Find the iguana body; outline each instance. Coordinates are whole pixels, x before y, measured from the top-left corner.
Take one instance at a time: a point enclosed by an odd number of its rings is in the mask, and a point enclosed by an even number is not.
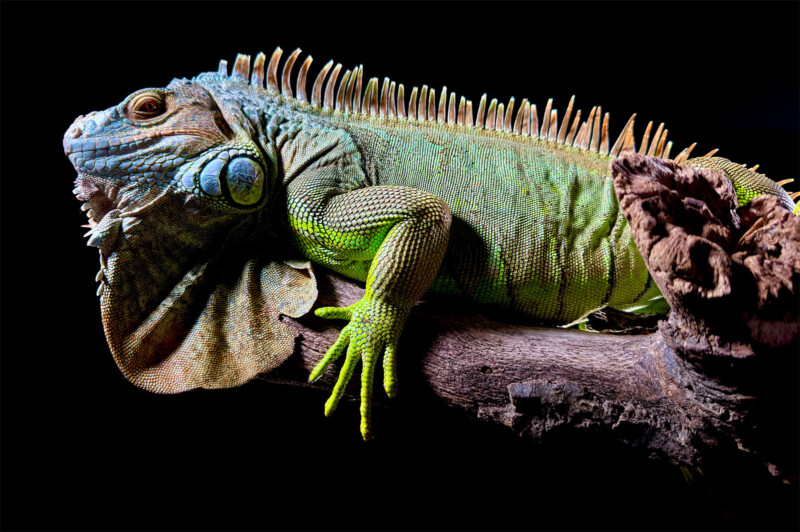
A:
[[[385,388],[391,397],[396,392],[395,357],[397,342],[411,307],[428,290],[512,308],[540,322],[567,325],[602,307],[656,309],[662,303],[621,214],[607,168],[611,158],[634,147],[632,118],[612,148],[608,136],[608,117],[595,108],[580,128],[579,112],[571,125],[571,102],[561,129],[549,102],[540,125],[536,108],[523,101],[518,110],[482,100],[474,122],[471,103],[442,93],[437,107],[434,92],[412,90],[407,113],[403,87],[385,82],[379,99],[377,78],[369,82],[362,98],[362,70],[347,71],[338,85],[339,64],[332,72],[322,99],[322,90],[331,62],[321,71],[308,104],[304,85],[311,58],[301,66],[295,99],[288,79],[299,50],[286,63],[279,93],[277,75],[279,50],[268,64],[260,53],[251,72],[249,56],[239,56],[230,77],[223,61],[219,72],[173,82],[165,89],[147,89],[135,93],[118,106],[77,120],[65,137],[65,149],[79,173],[77,195],[87,201],[94,223],[90,242],[99,245],[104,266],[103,314],[110,345],[125,374],[139,385],[158,391],[234,385],[278,364],[292,351],[276,314],[301,315],[314,299],[298,270],[264,259],[270,232],[314,262],[367,284],[363,299],[344,309],[317,309],[320,316],[350,320],[310,378],[315,379],[341,354],[347,355],[325,413],[332,412],[356,366],[362,360],[362,434],[368,438],[374,364],[383,358]],[[758,193],[776,193],[790,209],[793,200],[775,183],[724,159],[704,157],[686,163],[726,172],[744,201]],[[649,145],[649,126],[641,147],[652,155],[668,157],[670,147],[661,126]],[[225,259],[244,260],[241,277],[225,272]],[[259,362],[259,351],[280,352],[269,362]],[[686,162],[686,150],[675,161]]]
[[[442,267],[429,289],[435,292],[464,296],[476,301],[510,307],[541,321],[564,325],[604,306],[629,307],[658,296],[619,209],[611,180],[603,178],[608,160],[594,153],[529,138],[426,122],[410,124],[404,119],[366,119],[355,121],[332,117],[326,123],[347,135],[340,151],[351,153],[358,166],[348,187],[409,187],[432,194],[447,205],[454,221],[450,228],[450,244]],[[325,255],[330,246],[323,243],[320,250],[312,239],[300,237],[297,244],[307,257],[348,276],[365,282],[372,254],[354,260],[349,254],[341,264]],[[307,187],[295,184],[290,185],[290,214],[294,214],[291,200],[293,187]]]

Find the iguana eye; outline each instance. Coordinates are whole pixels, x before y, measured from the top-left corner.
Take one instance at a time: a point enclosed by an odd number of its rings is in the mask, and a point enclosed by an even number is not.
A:
[[[148,120],[160,116],[166,110],[166,106],[162,96],[154,93],[147,93],[138,95],[131,100],[127,107],[127,116],[133,120]]]

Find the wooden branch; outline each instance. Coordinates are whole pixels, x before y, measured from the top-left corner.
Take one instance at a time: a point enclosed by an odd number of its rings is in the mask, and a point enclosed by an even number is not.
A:
[[[711,454],[742,453],[756,456],[776,475],[789,463],[788,478],[797,478],[787,449],[797,449],[796,433],[783,427],[796,425],[797,363],[797,310],[790,305],[797,300],[776,289],[800,286],[798,263],[786,268],[762,259],[760,269],[781,272],[773,283],[737,271],[727,252],[733,248],[751,258],[759,245],[745,241],[761,233],[762,242],[783,231],[782,249],[800,253],[799,219],[774,215],[752,232],[758,217],[745,213],[750,225],[740,224],[731,195],[706,194],[723,185],[700,172],[630,154],[613,165],[622,205],[634,229],[638,246],[673,309],[669,320],[660,323],[659,331],[648,335],[618,335],[529,326],[516,317],[450,299],[430,298],[417,306],[408,321],[400,347],[400,393],[445,403],[480,419],[505,425],[523,437],[539,439],[558,429],[604,432],[655,457],[689,465],[701,464]],[[332,369],[315,385],[305,384],[308,374],[339,334],[337,325],[309,314],[299,319],[283,318],[300,332],[298,353],[266,379],[331,389],[338,373]],[[672,199],[677,181],[699,183],[708,201],[699,203],[697,190],[684,190],[679,199],[728,231],[727,237],[692,218],[685,228],[663,212],[680,217],[680,207],[672,204],[661,210],[652,208],[664,196]],[[344,306],[359,300],[364,289],[333,274],[318,272],[321,306]],[[687,258],[697,267],[680,269],[673,263]],[[716,248],[698,240],[710,235],[719,240]],[[350,392],[357,397],[358,383],[351,383]],[[702,256],[693,248],[712,250]],[[758,210],[773,212],[769,207],[755,205]],[[734,328],[727,320],[739,315]],[[655,212],[664,219],[647,220]],[[767,297],[771,305],[757,303]],[[753,287],[761,282],[763,292]],[[680,248],[692,247],[685,255]]]

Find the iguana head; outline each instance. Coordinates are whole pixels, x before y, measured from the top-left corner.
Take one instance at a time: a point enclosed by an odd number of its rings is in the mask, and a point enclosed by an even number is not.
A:
[[[113,107],[77,118],[64,136],[64,150],[78,173],[74,191],[90,218],[89,245],[99,247],[101,260],[100,287],[102,317],[109,346],[121,370],[133,383],[155,392],[176,392],[198,387],[214,388],[238,385],[278,365],[293,352],[295,332],[279,321],[279,314],[298,316],[307,312],[316,297],[316,286],[308,263],[285,262],[279,245],[270,236],[270,185],[277,174],[269,146],[259,143],[257,127],[232,97],[224,100],[224,86],[210,87],[196,81],[175,80],[164,88],[143,89],[132,94]]]
[[[222,213],[238,214],[258,208],[266,200],[267,178],[274,169],[267,154],[255,144],[253,129],[245,115],[231,106],[220,105],[201,84],[186,80],[174,80],[168,87],[137,90],[116,106],[78,118],[64,136],[64,149],[79,174],[78,186],[110,187],[126,196],[131,192],[140,195],[145,192],[158,192],[169,189],[179,193],[188,193],[203,204]],[[94,220],[99,221],[105,213],[107,202],[94,202],[91,194],[84,194],[95,212]]]

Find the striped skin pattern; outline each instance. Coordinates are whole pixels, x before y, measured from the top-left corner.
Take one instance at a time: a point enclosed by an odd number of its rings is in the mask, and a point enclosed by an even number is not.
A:
[[[471,102],[442,90],[437,101],[435,90],[413,88],[407,101],[403,85],[370,79],[362,95],[363,67],[341,73],[341,65],[325,64],[308,96],[306,84],[311,58],[301,64],[294,93],[289,80],[299,49],[287,59],[278,85],[279,48],[267,65],[266,56],[239,56],[230,76],[224,60],[218,70],[160,88],[138,91],[113,108],[78,118],[65,135],[64,149],[78,172],[75,191],[90,219],[89,244],[99,247],[102,269],[98,276],[106,335],[118,365],[133,383],[158,392],[236,385],[281,363],[291,353],[293,334],[278,320],[280,313],[296,317],[308,311],[317,293],[309,266],[277,256],[275,237],[312,262],[366,283],[364,298],[347,308],[319,308],[318,316],[347,321],[338,339],[309,376],[314,381],[342,354],[345,360],[324,413],[332,413],[361,360],[361,434],[371,437],[370,410],[375,365],[382,360],[385,391],[392,397],[397,391],[396,359],[398,342],[410,309],[427,290],[513,309],[540,323],[568,325],[605,306],[634,311],[665,312],[665,305],[636,248],[614,192],[607,164],[624,150],[635,150],[632,116],[612,147],[608,114],[594,107],[582,124],[571,100],[559,128],[557,111],[549,100],[540,121],[536,106],[524,99],[518,108],[482,98],[475,115]],[[732,180],[742,204],[761,192],[778,195],[788,209],[795,204],[782,188],[762,175],[712,155],[688,160],[691,147],[675,156],[675,162],[719,170]],[[639,152],[667,159],[672,148],[662,123],[650,140],[652,122],[645,131]]]

